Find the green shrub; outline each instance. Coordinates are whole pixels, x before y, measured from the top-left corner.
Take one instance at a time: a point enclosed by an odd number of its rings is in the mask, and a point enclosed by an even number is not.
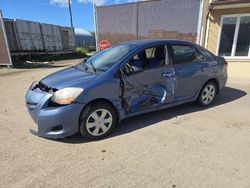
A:
[[[92,51],[96,51],[95,50],[94,48],[84,47],[77,47],[76,50],[77,53],[80,53],[84,55],[88,55],[86,54]]]

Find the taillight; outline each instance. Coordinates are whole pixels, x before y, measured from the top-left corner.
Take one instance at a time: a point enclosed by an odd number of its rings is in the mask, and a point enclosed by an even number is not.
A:
[[[228,65],[228,63],[225,59],[224,61],[224,64],[227,65]]]

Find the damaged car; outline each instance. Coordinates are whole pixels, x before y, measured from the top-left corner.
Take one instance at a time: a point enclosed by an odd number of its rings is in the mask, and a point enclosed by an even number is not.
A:
[[[25,101],[29,113],[38,126],[37,132],[39,136],[49,138],[64,138],[80,132],[82,136],[92,140],[96,140],[106,137],[121,120],[140,114],[167,108],[189,102],[195,101],[202,106],[207,107],[214,101],[215,97],[225,85],[227,80],[227,63],[223,57],[216,56],[205,49],[195,44],[186,41],[170,40],[138,40],[120,43],[98,52],[88,59],[77,65],[56,72],[31,85],[26,95]]]

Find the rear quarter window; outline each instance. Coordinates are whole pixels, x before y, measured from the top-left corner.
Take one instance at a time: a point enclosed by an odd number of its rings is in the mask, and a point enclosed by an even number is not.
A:
[[[214,60],[216,56],[207,50],[201,47],[199,48],[206,57],[207,60],[209,61],[213,61]]]
[[[215,55],[214,55],[208,51],[206,49],[205,52],[206,57],[209,61],[213,61],[215,57]]]

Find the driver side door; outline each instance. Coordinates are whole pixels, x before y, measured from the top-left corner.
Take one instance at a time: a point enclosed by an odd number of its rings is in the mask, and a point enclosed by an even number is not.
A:
[[[137,112],[170,103],[172,102],[174,97],[175,81],[175,72],[171,65],[169,65],[169,60],[167,46],[165,45],[161,45],[159,46],[155,46],[142,50],[137,54],[128,62],[125,65],[122,71],[122,77],[123,93],[122,97],[126,107],[127,111],[132,113]]]

